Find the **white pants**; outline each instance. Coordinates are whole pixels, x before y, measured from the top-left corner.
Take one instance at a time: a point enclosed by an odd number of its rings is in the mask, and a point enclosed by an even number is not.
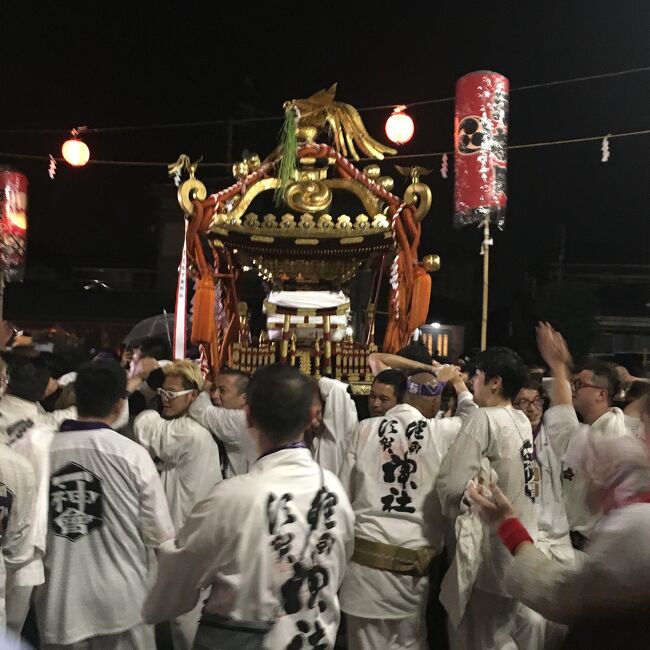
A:
[[[418,616],[400,619],[373,619],[356,617],[347,614],[347,642],[348,650],[428,650],[426,627],[422,617]]]
[[[156,646],[154,628],[151,626],[143,624],[117,634],[106,635],[93,637],[69,645],[47,644],[42,645],[42,650],[153,650]]]
[[[519,602],[511,598],[484,592],[474,586],[464,614],[456,630],[449,626],[449,644],[450,650],[518,650],[518,646],[513,637],[515,630],[515,624]]]

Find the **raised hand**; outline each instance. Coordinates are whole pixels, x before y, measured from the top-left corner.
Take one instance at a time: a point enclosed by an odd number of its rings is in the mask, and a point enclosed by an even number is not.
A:
[[[436,376],[439,382],[452,382],[460,376],[460,368],[456,366],[448,364],[445,364],[437,369]]]
[[[571,355],[565,340],[560,333],[555,330],[548,322],[539,322],[536,328],[537,341],[538,349],[544,360],[551,369],[561,366],[569,366],[572,362]]]

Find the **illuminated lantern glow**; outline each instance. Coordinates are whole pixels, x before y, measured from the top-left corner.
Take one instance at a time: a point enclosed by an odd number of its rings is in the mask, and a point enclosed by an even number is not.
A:
[[[454,223],[457,227],[482,223],[488,215],[491,222],[502,228],[505,222],[507,199],[506,187],[509,90],[509,80],[501,74],[489,71],[476,71],[461,77],[456,84],[455,127],[455,178]]]
[[[89,162],[90,152],[88,146],[82,141],[74,137],[64,142],[62,149],[62,155],[67,163],[74,167],[80,167],[85,165]]]
[[[406,106],[397,106],[386,121],[385,130],[387,136],[394,144],[403,144],[411,140],[414,134],[414,124],[413,120],[406,112]]]
[[[6,281],[19,281],[23,280],[26,250],[26,245],[28,190],[28,180],[26,176],[11,168],[0,167],[0,269]]]

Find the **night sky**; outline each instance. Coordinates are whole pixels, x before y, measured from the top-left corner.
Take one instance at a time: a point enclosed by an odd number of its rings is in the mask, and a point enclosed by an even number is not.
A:
[[[506,1],[499,3],[386,2],[270,3],[255,10],[241,4],[160,2],[151,3],[6,3],[2,10],[2,87],[0,151],[58,155],[67,130],[78,125],[93,127],[183,122],[280,115],[283,100],[305,96],[338,81],[338,98],[359,108],[452,96],[457,78],[476,69],[492,69],[509,77],[511,88],[650,65],[650,5],[642,0],[537,3]],[[497,305],[514,299],[524,277],[548,277],[548,262],[557,260],[562,223],[566,230],[566,262],[650,264],[649,182],[650,136],[613,139],[609,163],[600,163],[600,141],[509,152],[509,200],[506,230],[495,235],[493,289]],[[119,266],[155,268],[158,242],[158,197],[162,186],[173,197],[176,192],[163,167],[142,169],[92,165],[76,171],[61,164],[54,182],[47,177],[47,163],[0,157],[0,162],[23,170],[30,178],[29,270],[32,275],[54,269],[64,274],[73,266]],[[650,128],[650,72],[510,94],[510,145]],[[211,161],[228,161],[226,128],[219,126],[90,134],[85,139],[94,158],[172,162],[182,152]],[[471,228],[458,231],[451,228],[453,177],[441,179],[438,159],[419,161],[435,171],[425,179],[433,190],[434,205],[424,224],[422,254],[436,252],[451,266],[471,258],[478,269],[479,232]],[[413,108],[417,136],[400,153],[450,150],[453,137],[453,102]],[[247,148],[265,156],[275,144],[279,121],[234,127],[233,158]],[[229,170],[198,170],[211,192],[230,183]],[[387,110],[362,113],[370,134],[382,139]],[[6,134],[7,129],[61,128],[59,133]],[[454,283],[453,273],[434,278],[434,292],[449,293],[440,283]],[[647,300],[640,289],[629,308],[637,311]],[[383,172],[393,175],[390,163],[382,164]]]

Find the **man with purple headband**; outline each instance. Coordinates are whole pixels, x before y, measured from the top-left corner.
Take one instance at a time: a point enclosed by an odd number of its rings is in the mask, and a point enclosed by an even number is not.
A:
[[[442,551],[444,526],[436,496],[433,491],[440,463],[468,414],[476,407],[455,366],[443,366],[436,375],[419,371],[408,378],[404,402],[387,411],[384,416],[366,419],[359,424],[349,445],[339,476],[349,496],[355,515],[355,551],[349,563],[340,594],[341,608],[348,614],[348,647],[360,650],[383,648],[423,650],[427,648],[424,615],[427,600],[429,563]],[[457,391],[459,405],[454,418],[433,419],[440,407],[440,395],[448,381]]]

